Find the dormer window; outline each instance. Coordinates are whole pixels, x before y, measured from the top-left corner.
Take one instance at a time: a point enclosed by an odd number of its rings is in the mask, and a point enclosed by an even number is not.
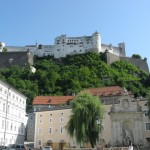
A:
[[[42,44],[38,45],[38,49],[42,49],[42,45],[40,45]]]
[[[51,99],[50,100],[49,98],[48,103],[51,103]]]
[[[102,96],[106,96],[105,91],[104,93],[103,91]]]
[[[94,96],[98,96],[98,95],[97,91],[94,95]]]
[[[114,95],[115,94],[112,90],[110,94],[110,95]]]

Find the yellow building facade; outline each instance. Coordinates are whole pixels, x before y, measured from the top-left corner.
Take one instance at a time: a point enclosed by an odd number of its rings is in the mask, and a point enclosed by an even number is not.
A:
[[[103,129],[100,134],[100,138],[96,145],[111,146],[127,146],[130,141],[139,146],[144,147],[149,145],[150,137],[150,121],[147,114],[148,112],[147,99],[142,98],[136,99],[126,94],[118,97],[111,103],[106,103],[107,99],[103,99],[104,107],[105,110],[103,122],[102,121]],[[59,106],[42,108],[37,112],[35,112],[35,129],[34,134],[34,147],[37,148],[43,147],[46,145],[50,145],[54,149],[61,150],[68,147],[81,147],[84,145],[77,145],[75,137],[72,139],[67,133],[66,126],[70,118],[71,112],[71,106]],[[124,135],[124,129],[129,133]],[[85,145],[88,147],[90,145]]]

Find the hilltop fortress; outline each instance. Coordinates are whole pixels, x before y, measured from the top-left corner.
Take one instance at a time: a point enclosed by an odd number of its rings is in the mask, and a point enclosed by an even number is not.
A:
[[[110,64],[115,61],[123,59],[128,61],[131,60],[130,62],[133,63],[134,61],[128,58],[126,60],[125,45],[124,43],[118,43],[118,47],[114,46],[112,46],[112,44],[107,45],[101,43],[101,38],[100,33],[96,32],[91,35],[91,36],[71,37],[67,37],[66,35],[62,35],[55,38],[54,45],[47,45],[37,44],[37,43],[34,45],[27,45],[23,47],[19,46],[5,46],[5,43],[1,42],[0,45],[0,51],[1,53],[4,49],[4,47],[7,51],[8,52],[32,52],[32,54],[40,57],[47,56],[52,56],[56,59],[63,58],[61,57],[65,57],[68,55],[83,54],[89,52],[95,52],[99,53],[102,52],[102,53],[107,51],[106,57],[107,59],[107,63]],[[148,66],[146,60],[145,62],[141,61],[140,62],[136,60],[136,62],[134,65],[135,65],[140,68],[141,68],[142,65],[142,70],[149,72]]]
[[[118,47],[115,47],[110,44],[110,45],[101,44],[101,38],[99,33],[97,32],[93,33],[92,36],[73,37],[67,37],[66,35],[62,35],[55,38],[54,45],[41,45],[43,44],[38,45],[37,43],[34,45],[28,45],[24,47],[16,46],[5,46],[5,43],[1,43],[1,47],[0,50],[1,52],[4,47],[7,49],[7,52],[24,51],[29,51],[36,55],[40,57],[45,56],[54,56],[54,58],[57,58],[66,57],[67,55],[82,54],[93,51],[96,52],[105,52],[106,49],[112,53],[113,53],[116,55],[125,57],[125,47],[124,43],[120,43],[119,42]]]

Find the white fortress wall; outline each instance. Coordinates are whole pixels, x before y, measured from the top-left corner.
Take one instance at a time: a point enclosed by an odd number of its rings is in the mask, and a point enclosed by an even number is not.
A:
[[[120,43],[119,42],[118,47],[114,46],[111,45],[113,44],[105,45],[107,44],[102,44],[101,46],[102,52],[106,52],[104,51],[107,50],[111,53],[116,54],[114,55],[125,57],[126,56],[125,53],[125,48],[124,43]]]
[[[66,37],[66,35],[61,35],[61,36],[56,38],[55,41],[55,48],[54,57],[57,58],[62,57],[66,57],[66,55],[70,55],[74,54],[83,53],[84,49],[85,49],[83,45],[84,45],[84,37]]]
[[[99,33],[97,32],[96,32],[91,35],[93,36],[89,36],[71,37],[67,37],[66,35],[62,35],[55,38],[54,43],[54,45],[45,45],[39,44],[38,46],[37,42],[35,45],[26,45],[25,47],[17,46],[8,46],[6,47],[10,53],[10,51],[12,51],[16,52],[17,51],[29,51],[36,55],[40,57],[45,56],[54,56],[54,58],[66,57],[67,55],[82,54],[89,52],[97,52],[97,53],[101,52],[105,52],[106,49],[110,51],[109,52],[114,54],[118,56],[125,56],[125,44],[123,43],[119,43],[117,48],[111,45],[113,44],[108,45],[104,44],[101,43],[101,37]]]
[[[55,48],[54,45],[38,45],[40,46],[36,47],[33,53],[35,54],[33,55],[36,55],[40,57],[45,56],[54,56],[54,52]]]
[[[25,47],[21,46],[7,46],[4,48],[6,48],[8,52],[15,52],[26,51]]]

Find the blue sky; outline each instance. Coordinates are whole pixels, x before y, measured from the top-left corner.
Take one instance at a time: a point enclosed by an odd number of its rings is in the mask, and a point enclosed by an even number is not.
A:
[[[47,44],[51,45],[54,44],[54,38],[62,34],[66,34],[68,36],[77,36],[90,35],[97,30],[101,35],[102,43],[106,44],[110,44],[116,46],[121,42],[125,42],[126,50],[126,55],[130,56],[133,54],[140,54],[142,58],[147,57],[150,68],[150,27],[150,0],[0,0],[0,5],[1,7],[0,12],[1,16],[0,27],[0,41],[5,42],[7,46],[23,46],[31,44],[35,44],[36,40],[40,44]]]

